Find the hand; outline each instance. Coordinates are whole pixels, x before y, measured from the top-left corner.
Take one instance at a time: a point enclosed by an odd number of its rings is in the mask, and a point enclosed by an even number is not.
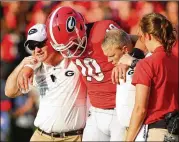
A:
[[[33,77],[33,73],[34,73],[33,69],[29,67],[24,67],[19,74],[17,80],[17,85],[20,90],[24,90],[26,92],[30,91],[29,90],[29,84],[32,84]]]
[[[13,111],[12,115],[15,119],[16,118],[19,116],[23,115],[24,113],[23,114],[24,110],[23,112],[22,107],[18,108],[14,113]]]
[[[33,65],[37,63],[38,62],[37,59],[36,59],[32,56],[27,56],[29,57],[25,57],[21,62],[22,66],[27,65],[25,64],[29,64]]]
[[[111,76],[112,82],[113,84],[117,83],[115,84],[120,84],[120,79],[121,79],[125,80],[123,81],[126,82],[126,73],[129,67],[128,65],[123,64],[119,64],[115,67],[114,66]]]
[[[127,64],[125,65],[131,66],[132,62],[135,58],[131,56],[128,54],[124,54],[120,59],[118,63],[123,64]]]

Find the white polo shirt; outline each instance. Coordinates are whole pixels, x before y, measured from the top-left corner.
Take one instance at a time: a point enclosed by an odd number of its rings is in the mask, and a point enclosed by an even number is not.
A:
[[[132,77],[134,73],[134,70],[130,68],[129,69],[126,73],[126,82],[122,81],[121,79],[120,84],[117,85],[116,100],[116,110],[118,118],[122,126],[129,127],[130,120],[132,113],[135,101],[135,90],[136,92],[135,85],[134,87],[131,83],[132,81]]]
[[[55,67],[43,63],[39,68],[35,70],[35,77],[34,75],[35,85],[39,91],[40,97],[39,108],[34,124],[37,127],[48,133],[53,132],[66,132],[79,129],[84,128],[86,120],[86,87],[77,68],[75,64],[67,59],[65,59]]]
[[[125,82],[121,80],[120,82],[121,83],[117,85],[116,100],[116,109],[118,118],[121,123],[122,126],[129,127],[130,120],[134,106],[135,102],[135,94],[136,90],[135,86],[131,84],[133,75],[134,74],[134,70],[130,68],[129,68],[127,72],[126,73],[126,82]],[[153,54],[149,52],[145,57],[152,55]]]

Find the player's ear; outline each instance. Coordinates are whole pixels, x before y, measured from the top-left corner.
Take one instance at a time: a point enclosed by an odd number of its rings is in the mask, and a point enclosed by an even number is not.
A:
[[[146,33],[145,35],[144,35],[147,40],[151,40],[151,34]]]
[[[122,48],[123,53],[128,53],[128,49],[126,45],[125,44]]]

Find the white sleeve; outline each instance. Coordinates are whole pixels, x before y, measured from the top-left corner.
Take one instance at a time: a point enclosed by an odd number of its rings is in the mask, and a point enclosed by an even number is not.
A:
[[[33,65],[31,64],[27,64],[23,66],[25,67],[29,67],[33,69],[34,70],[35,70],[40,67],[42,63],[40,62],[37,63]]]
[[[145,57],[148,57],[152,55],[152,53],[150,52],[148,52]]]
[[[123,126],[128,127],[130,122],[130,120],[134,105],[135,101],[135,85],[134,87],[131,83],[133,74],[133,70],[131,69],[129,69],[126,74],[126,82],[122,81],[122,83],[120,79],[120,84],[117,84],[116,99],[116,108],[117,116],[119,120]]]

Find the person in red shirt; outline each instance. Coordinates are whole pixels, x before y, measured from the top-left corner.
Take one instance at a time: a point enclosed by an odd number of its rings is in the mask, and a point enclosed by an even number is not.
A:
[[[145,15],[140,22],[140,37],[141,41],[145,44],[148,50],[152,55],[143,59],[138,62],[133,77],[132,84],[136,86],[136,95],[135,104],[130,122],[129,130],[127,134],[126,141],[134,141],[137,135],[140,135],[141,132],[145,135],[143,140],[152,141],[157,141],[174,140],[178,141],[178,136],[173,134],[174,133],[169,133],[169,129],[167,130],[168,125],[165,120],[166,115],[171,112],[179,111],[178,100],[178,58],[172,54],[172,48],[176,40],[173,30],[172,24],[163,15],[155,13]],[[143,124],[144,131],[139,131]],[[178,122],[177,118],[176,120],[176,126]]]

